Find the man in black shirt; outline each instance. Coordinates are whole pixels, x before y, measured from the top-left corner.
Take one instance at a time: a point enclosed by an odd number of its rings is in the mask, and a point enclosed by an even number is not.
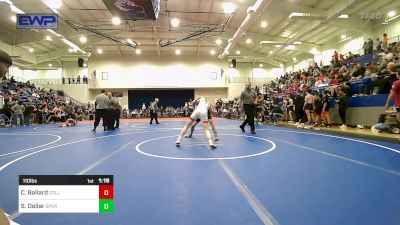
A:
[[[348,107],[348,101],[349,97],[344,93],[341,87],[337,90],[339,91],[338,100],[337,100],[339,107],[339,115],[342,121],[342,123],[341,128],[345,128],[347,127],[346,122],[346,111]]]
[[[159,99],[157,98],[155,98],[154,102],[151,103],[149,109],[150,107],[150,113],[151,117],[150,124],[152,124],[153,120],[154,118],[156,122],[156,124],[161,124],[158,121],[158,117],[157,112]]]
[[[323,93],[323,100],[322,117],[323,121],[327,128],[331,127],[330,124],[331,123],[329,113],[329,91],[327,90],[326,89]]]
[[[246,115],[246,119],[245,120],[240,127],[243,133],[244,132],[246,131],[244,129],[248,122],[251,128],[251,134],[255,134],[254,115],[255,117],[255,106],[256,92],[251,88],[251,84],[250,83],[246,83],[245,87],[246,87],[244,91],[241,94],[241,95],[240,99],[243,105],[243,108]]]
[[[363,67],[362,66],[359,62],[356,66],[357,70],[353,73],[352,77],[355,78],[362,78],[364,76],[366,69]]]
[[[296,122],[302,123],[301,122],[304,116],[304,112],[303,108],[304,102],[304,98],[301,93],[302,92],[298,92],[294,101],[295,109],[295,116]]]

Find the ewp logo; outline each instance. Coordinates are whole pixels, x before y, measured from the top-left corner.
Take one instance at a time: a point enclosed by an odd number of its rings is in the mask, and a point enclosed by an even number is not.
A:
[[[17,29],[57,29],[58,27],[58,18],[57,14],[17,14]]]

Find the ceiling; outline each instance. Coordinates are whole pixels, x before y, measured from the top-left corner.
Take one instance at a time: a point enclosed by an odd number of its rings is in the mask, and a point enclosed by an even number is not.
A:
[[[129,38],[138,43],[143,55],[160,56],[175,54],[175,49],[180,49],[182,55],[210,56],[210,50],[216,50],[215,58],[224,50],[228,40],[232,37],[247,15],[247,9],[254,4],[256,0],[228,0],[238,6],[232,15],[224,14],[223,5],[227,0],[160,0],[161,11],[157,20],[122,20],[121,25],[114,25],[110,22],[113,16],[102,0],[62,0],[62,6],[58,10],[60,16],[72,20],[110,36],[118,40],[124,41]],[[228,58],[236,57],[239,61],[264,62],[275,66],[279,63],[290,62],[293,57],[299,58],[310,58],[310,48],[318,47],[331,40],[336,39],[340,40],[340,35],[344,33],[362,34],[374,24],[383,22],[363,20],[359,17],[362,12],[369,11],[386,13],[393,9],[399,9],[400,1],[382,0],[268,0],[272,1],[255,21],[231,52]],[[67,56],[78,56],[83,53],[68,52],[69,46],[46,30],[23,30],[15,28],[15,22],[11,21],[10,17],[15,14],[6,2],[10,1],[18,8],[26,13],[52,13],[51,9],[41,1],[37,0],[34,4],[27,4],[27,0],[0,0],[0,40],[10,45],[14,45],[26,49],[33,49],[40,62],[44,62]],[[63,36],[86,52],[97,55],[97,49],[103,49],[103,56],[112,55],[128,56],[135,55],[135,49],[95,35],[84,30],[76,30],[60,19],[59,28],[55,31]],[[160,40],[171,40],[186,37],[191,33],[207,26],[211,27],[228,21],[223,28],[165,47],[159,45]],[[289,19],[291,12],[301,12],[322,15],[328,18],[321,20]],[[287,44],[278,47],[274,44],[260,45],[260,41],[277,41]],[[295,41],[301,41],[301,45],[296,45],[294,50],[285,49],[285,46]],[[179,18],[180,26],[175,28],[170,25],[171,18]],[[349,19],[337,19],[339,14],[349,14]],[[82,44],[79,40],[81,36],[87,37],[88,41]],[[260,27],[261,21],[267,21],[268,25],[264,28]],[[215,44],[218,37],[224,42],[220,45]],[[47,35],[53,36],[51,41],[44,40]],[[251,43],[246,43],[247,38],[251,39]],[[240,55],[235,54],[236,50],[240,50]]]

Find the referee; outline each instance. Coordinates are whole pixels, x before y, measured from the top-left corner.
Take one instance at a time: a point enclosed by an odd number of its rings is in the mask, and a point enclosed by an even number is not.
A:
[[[251,134],[256,134],[255,129],[254,121],[255,111],[255,106],[256,92],[251,88],[251,84],[246,82],[245,86],[245,90],[241,93],[240,99],[243,105],[243,108],[246,115],[246,118],[244,122],[240,125],[240,129],[244,132],[246,131],[244,129],[248,122],[251,128]]]
[[[105,132],[107,124],[106,114],[108,107],[109,101],[109,97],[105,94],[105,90],[101,90],[101,94],[96,96],[95,109],[95,115],[94,128],[91,130],[95,132],[98,125],[99,125],[101,117],[102,119],[103,117],[103,122],[104,130]]]
[[[158,119],[157,112],[159,99],[157,98],[155,98],[154,102],[152,102],[149,108],[150,108],[150,113],[151,117],[150,124],[152,124],[153,120],[154,118],[156,122],[156,124],[161,124],[158,121]]]
[[[115,95],[114,97],[116,104],[116,106],[114,108],[114,112],[115,128],[118,129],[119,129],[120,117],[122,108],[117,98],[119,96]]]

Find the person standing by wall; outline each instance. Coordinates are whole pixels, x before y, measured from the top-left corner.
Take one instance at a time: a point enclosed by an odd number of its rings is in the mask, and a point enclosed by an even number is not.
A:
[[[115,128],[118,129],[119,129],[119,122],[122,108],[119,102],[117,97],[119,96],[115,95],[114,96],[115,104],[116,104],[114,108],[114,114]]]
[[[338,92],[339,90],[339,94],[337,102],[338,102],[339,108],[339,115],[342,121],[342,126],[341,124],[340,128],[347,128],[346,119],[346,111],[348,107],[348,101],[349,97],[344,93],[341,87],[339,87]]]
[[[14,115],[18,125],[18,122],[20,126],[23,126],[24,124],[24,115],[25,107],[21,101],[19,101],[11,107],[11,109]]]
[[[107,124],[105,120],[106,112],[108,108],[109,101],[109,97],[105,95],[105,90],[101,90],[101,94],[96,96],[95,107],[95,115],[94,128],[91,130],[95,132],[98,125],[99,125],[101,117],[103,120],[104,132],[106,129],[106,124]]]
[[[241,93],[240,99],[243,105],[243,109],[246,115],[246,118],[244,122],[240,125],[240,129],[244,132],[245,132],[244,128],[248,123],[251,128],[251,134],[256,134],[255,129],[254,121],[255,111],[255,106],[256,92],[251,88],[251,84],[246,82],[245,86],[245,90]]]
[[[296,96],[295,101],[294,99],[295,111],[295,115],[296,125],[298,125],[303,122],[303,118],[305,114],[303,107],[304,103],[304,97],[303,97],[301,92],[299,91]]]
[[[382,40],[383,45],[382,47],[384,48],[382,49],[386,49],[388,46],[388,37],[386,33],[383,33],[383,42]]]
[[[109,99],[108,110],[107,108],[106,118],[106,122],[107,130],[115,130],[114,124],[115,125],[114,111],[116,108],[118,103],[113,96],[111,92],[108,92],[107,95]]]
[[[315,99],[311,92],[312,92],[311,89],[307,89],[306,93],[307,93],[305,97],[303,108],[306,113],[308,124],[310,127],[311,125],[312,127],[314,120],[315,122],[313,113],[315,108]]]
[[[390,109],[389,109],[391,101],[394,99],[394,105],[396,109],[397,115],[397,120],[400,124],[400,77],[399,73],[397,73],[397,77],[399,80],[395,81],[392,86],[392,88],[388,97],[385,105],[385,109],[386,111],[390,111]]]
[[[156,124],[161,124],[158,121],[158,119],[157,112],[159,99],[157,98],[155,98],[154,102],[151,103],[149,108],[150,110],[150,114],[151,118],[150,123],[151,125],[153,121],[154,118],[156,122]]]
[[[326,89],[323,93],[323,103],[322,114],[322,118],[326,127],[329,128],[331,127],[331,124],[329,112],[329,93]]]

